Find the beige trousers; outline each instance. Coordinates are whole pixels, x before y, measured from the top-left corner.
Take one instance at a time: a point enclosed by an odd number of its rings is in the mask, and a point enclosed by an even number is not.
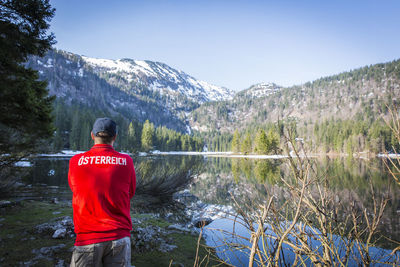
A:
[[[121,266],[126,267],[130,267],[131,259],[131,246],[130,237],[125,237],[125,238],[82,246],[75,246],[72,256],[71,263],[70,267],[92,266],[96,267]]]

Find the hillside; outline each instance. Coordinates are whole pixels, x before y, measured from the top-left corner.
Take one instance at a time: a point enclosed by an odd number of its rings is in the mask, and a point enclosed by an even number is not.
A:
[[[163,126],[183,132],[187,131],[186,124],[186,114],[203,103],[210,101],[232,99],[233,93],[228,89],[212,85],[206,82],[197,80],[184,72],[176,70],[163,63],[128,59],[114,60],[90,58],[63,51],[51,50],[44,58],[33,57],[27,62],[27,66],[39,71],[40,78],[48,80],[49,93],[68,104],[77,103],[112,114],[120,114],[129,120],[137,120],[143,123],[147,118],[157,126]]]
[[[286,88],[276,87],[267,94],[259,96],[247,92],[254,90],[254,86],[244,91],[240,92],[230,101],[206,103],[193,111],[190,122],[192,127],[201,131],[217,130],[223,132],[231,132],[235,129],[244,129],[255,123],[264,123],[291,118],[301,123],[321,121],[329,118],[342,119],[349,119],[362,117],[366,120],[376,118],[381,112],[386,110],[385,104],[395,101],[400,95],[400,59],[389,63],[373,65],[316,80],[303,85]],[[205,127],[210,120],[214,123]]]
[[[372,151],[379,152],[391,148],[394,143],[392,136],[380,118],[387,113],[387,105],[391,106],[398,101],[400,94],[400,60],[365,67],[323,78],[298,86],[282,87],[273,83],[260,83],[234,94],[230,90],[200,81],[185,73],[174,69],[163,63],[128,59],[115,60],[90,58],[63,51],[52,50],[43,58],[32,57],[26,65],[39,71],[40,77],[49,81],[48,87],[50,94],[56,96],[56,126],[63,129],[61,135],[63,140],[68,140],[70,134],[79,136],[85,133],[76,134],[83,119],[107,115],[118,119],[127,131],[129,123],[133,121],[138,125],[142,125],[147,119],[157,127],[164,126],[182,133],[195,133],[196,137],[203,138],[210,150],[230,150],[233,131],[238,130],[242,143],[244,134],[248,140],[255,140],[256,133],[261,127],[268,131],[273,127],[276,134],[283,134],[275,127],[278,121],[295,127],[297,137],[303,139],[313,151]],[[246,145],[250,150],[255,145],[250,143]],[[69,111],[68,107],[78,110],[78,112]]]
[[[190,126],[204,135],[215,132],[230,134],[237,129],[242,132],[255,132],[258,127],[265,127],[278,121],[295,123],[298,135],[315,144],[313,149],[318,150],[315,143],[322,142],[332,143],[337,141],[324,139],[337,138],[333,135],[344,135],[343,139],[354,136],[352,142],[359,142],[364,149],[370,149],[364,144],[372,139],[391,138],[390,136],[384,137],[388,133],[381,129],[380,115],[388,113],[386,104],[390,106],[398,101],[400,94],[400,59],[387,63],[368,66],[354,70],[323,78],[297,86],[282,88],[278,86],[270,86],[269,90],[262,90],[263,94],[257,93],[263,85],[256,85],[236,94],[232,100],[206,103],[192,112],[190,118]],[[377,149],[390,148],[388,141],[375,140]],[[346,145],[344,140],[340,140],[336,150],[343,150]],[[371,135],[367,141],[361,139],[367,135]],[[332,146],[322,150],[333,150]]]

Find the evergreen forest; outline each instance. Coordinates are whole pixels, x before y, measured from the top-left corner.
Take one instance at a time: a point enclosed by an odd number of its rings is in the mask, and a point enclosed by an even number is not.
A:
[[[56,129],[49,148],[54,151],[59,151],[63,149],[80,150],[88,150],[93,144],[90,135],[94,121],[100,117],[111,117],[117,124],[118,137],[114,146],[117,150],[129,152],[148,151],[152,150],[171,151],[202,151],[203,147],[203,143],[200,138],[181,133],[163,126],[155,127],[155,125],[147,120],[143,123],[133,120],[130,121],[120,114],[110,114],[102,110],[77,103],[66,104],[62,99],[56,99],[54,103],[54,124]]]

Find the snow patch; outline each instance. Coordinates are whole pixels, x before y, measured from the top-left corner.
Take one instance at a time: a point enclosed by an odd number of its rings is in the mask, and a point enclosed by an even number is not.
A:
[[[80,68],[78,72],[78,75],[81,77],[85,76],[83,75],[84,71],[83,73],[83,68]]]
[[[30,167],[32,166],[31,162],[27,161],[19,161],[15,163],[14,166],[19,167]]]
[[[101,59],[82,56],[82,59],[89,65],[96,69],[110,73],[117,73],[130,82],[136,79],[139,83],[143,79],[143,75],[155,78],[149,85],[150,88],[154,90],[161,91],[160,89],[166,89],[171,92],[176,91],[168,85],[168,82],[175,83],[178,87],[178,91],[186,96],[190,99],[202,103],[206,101],[215,101],[233,99],[233,92],[228,89],[197,80],[181,71],[178,71],[162,63],[139,60],[119,59],[120,60]]]

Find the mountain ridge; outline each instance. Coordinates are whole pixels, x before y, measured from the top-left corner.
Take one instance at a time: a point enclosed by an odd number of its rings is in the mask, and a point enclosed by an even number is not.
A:
[[[176,70],[161,62],[143,61],[124,58],[119,60],[99,59],[91,58],[60,50],[51,50],[43,58],[31,57],[25,65],[39,71],[40,79],[48,80],[49,93],[63,99],[66,103],[77,102],[89,106],[94,106],[114,114],[120,113],[129,120],[135,119],[142,122],[148,119],[158,126],[163,126],[183,132],[191,132],[187,127],[186,114],[203,103],[220,99],[229,99],[233,97],[233,92],[226,88],[220,87],[198,80],[182,71]]]
[[[222,87],[218,87],[221,98],[212,98],[212,92],[208,96],[206,90],[213,85],[196,80],[182,71],[176,70],[161,62],[128,59],[112,60],[90,58],[63,51],[51,51],[43,58],[31,58],[27,65],[39,71],[40,77],[49,81],[49,91],[65,103],[80,103],[96,110],[104,110],[108,114],[122,116],[128,121],[136,120],[140,122],[148,120],[158,126],[164,126],[181,132],[192,133],[197,136],[202,136],[209,145],[212,138],[220,136],[227,145],[235,130],[242,132],[254,132],[263,127],[269,127],[279,121],[296,125],[297,135],[307,140],[322,142],[327,134],[333,133],[345,136],[336,146],[342,150],[350,143],[360,143],[359,149],[367,149],[364,144],[372,144],[376,151],[383,151],[379,137],[383,133],[382,123],[374,123],[383,115],[387,114],[387,106],[399,102],[400,90],[400,60],[372,65],[322,78],[296,86],[282,87],[273,83],[258,83],[236,93],[228,90],[225,96]],[[337,132],[347,126],[346,133]],[[390,146],[386,139],[384,148]]]
[[[210,131],[219,131],[231,133],[236,129],[244,129],[252,125],[258,125],[285,119],[291,119],[303,123],[310,124],[314,122],[332,118],[339,119],[350,119],[364,116],[369,120],[377,118],[386,112],[385,104],[391,104],[400,97],[400,59],[389,62],[366,66],[354,70],[325,77],[299,85],[288,87],[282,87],[259,97],[254,97],[251,88],[237,93],[233,100],[216,103],[205,103],[193,111],[189,120],[192,128],[205,132]],[[203,127],[207,121],[213,122],[207,127]]]
[[[181,93],[186,95],[190,99],[202,103],[212,101],[226,100],[232,98],[233,92],[226,88],[213,85],[204,81],[198,80],[182,71],[173,68],[162,62],[145,60],[138,60],[126,58],[114,60],[93,58],[82,56],[82,59],[95,69],[99,74],[106,73],[116,73],[120,74],[122,78],[126,79],[128,83],[133,82],[145,84],[149,88],[154,91],[158,91],[162,94],[173,93],[177,90]]]

